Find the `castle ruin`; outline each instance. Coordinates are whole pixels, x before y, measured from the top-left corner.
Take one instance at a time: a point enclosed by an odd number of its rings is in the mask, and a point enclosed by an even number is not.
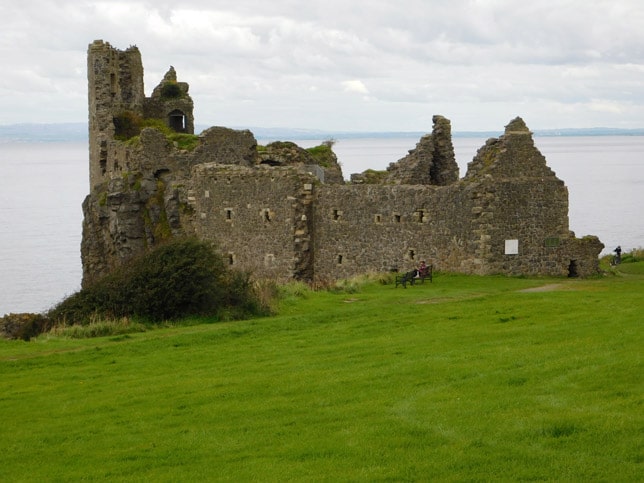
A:
[[[329,145],[306,150],[286,141],[259,147],[251,131],[212,127],[194,136],[193,104],[187,83],[179,82],[172,66],[149,98],[144,95],[142,58],[136,46],[121,51],[98,39],[88,47],[90,192],[83,204],[84,217],[82,246],[83,284],[89,284],[143,251],[173,237],[193,236],[214,242],[231,268],[280,281],[297,280],[312,282],[335,280],[371,271],[408,270],[424,259],[437,270],[476,274],[587,276],[598,273],[598,256],[604,246],[594,235],[578,239],[569,229],[567,188],[549,167],[533,141],[532,134],[520,118],[510,121],[502,136],[488,140],[469,164],[466,175],[460,179],[453,151],[450,120],[435,115],[432,132],[422,137],[410,153],[383,172],[368,171],[353,175],[347,183]]]

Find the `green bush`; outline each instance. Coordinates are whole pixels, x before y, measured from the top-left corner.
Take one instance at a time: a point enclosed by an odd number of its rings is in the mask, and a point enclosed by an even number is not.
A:
[[[227,271],[222,258],[209,244],[194,240],[181,240],[167,243],[140,257],[131,261],[96,283],[72,295],[50,311],[49,316],[59,322],[88,324],[92,318],[98,316],[110,318],[133,317],[156,322],[181,318],[193,315],[213,316],[223,313],[234,313],[236,318],[262,312],[255,300],[248,275]]]
[[[161,98],[178,98],[182,97],[182,92],[180,87],[177,83],[173,82],[168,82],[162,86],[161,91]]]
[[[318,146],[312,147],[306,149],[312,156],[317,164],[323,167],[331,167],[336,160],[335,155],[332,149],[333,144],[329,141],[325,141],[324,143]]]
[[[124,141],[139,135],[142,127],[143,119],[137,114],[131,111],[124,111],[113,117],[113,122],[115,129],[114,137],[118,140]]]

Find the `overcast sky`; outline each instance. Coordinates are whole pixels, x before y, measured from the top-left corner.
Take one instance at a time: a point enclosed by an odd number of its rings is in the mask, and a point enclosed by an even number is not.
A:
[[[195,105],[195,123],[236,127],[293,127],[330,130],[379,131],[430,131],[432,114],[441,114],[451,119],[453,131],[498,130],[519,114],[531,129],[578,127],[644,128],[644,2],[640,0],[205,0],[143,1],[11,0],[0,5],[0,49],[3,68],[0,78],[0,124],[20,123],[83,122],[87,119],[86,50],[93,39],[103,39],[121,50],[135,44],[141,50],[145,72],[145,89],[148,96],[172,64],[180,80],[188,82]]]

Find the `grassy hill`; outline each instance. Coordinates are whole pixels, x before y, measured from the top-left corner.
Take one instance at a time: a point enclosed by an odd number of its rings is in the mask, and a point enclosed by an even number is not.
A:
[[[482,480],[641,481],[644,476],[643,360],[644,263],[632,263],[614,275],[592,280],[538,279],[437,274],[433,282],[404,289],[378,283],[347,283],[342,290],[313,292],[295,284],[286,290],[278,316],[241,322],[212,323],[202,320],[187,325],[125,335],[79,340],[42,336],[30,342],[0,341],[0,481],[40,481],[90,479],[153,481],[299,481],[455,481]]]

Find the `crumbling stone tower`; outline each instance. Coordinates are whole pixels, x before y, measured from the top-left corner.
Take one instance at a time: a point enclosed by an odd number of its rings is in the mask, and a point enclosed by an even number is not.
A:
[[[182,82],[178,82],[175,69],[171,66],[161,82],[154,90],[150,98],[145,98],[144,109],[144,118],[162,119],[168,127],[177,132],[190,134],[194,134],[194,129],[193,102],[188,93],[189,87],[188,83]]]
[[[156,119],[176,132],[194,134],[193,102],[188,93],[189,85],[184,82],[178,82],[175,70],[172,66],[148,99],[144,96],[144,76],[140,50],[134,45],[124,51],[114,48],[109,43],[96,39],[88,48],[88,91],[90,166],[90,188],[109,180],[115,168],[108,161],[116,156],[110,155],[110,150],[118,149],[113,142],[120,134],[130,138],[134,131],[138,133],[146,119]]]
[[[143,67],[140,52],[136,46],[132,46],[123,51],[114,48],[108,43],[101,40],[96,40],[88,47],[88,93],[89,115],[90,188],[106,180],[109,142],[114,139],[115,132],[114,119],[120,113],[128,111],[142,115],[144,102]]]

